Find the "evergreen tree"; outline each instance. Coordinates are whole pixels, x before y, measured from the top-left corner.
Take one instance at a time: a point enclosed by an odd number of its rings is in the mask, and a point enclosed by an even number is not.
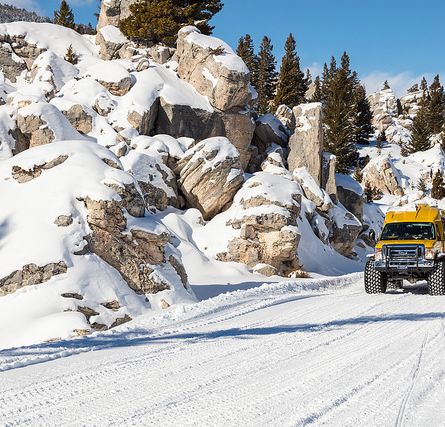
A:
[[[417,84],[415,84],[411,86],[407,91],[409,93],[414,93],[418,91],[419,91],[419,85]]]
[[[223,7],[221,0],[176,0],[175,4],[179,7],[182,18],[182,25],[189,24],[195,25],[204,35],[211,35],[213,31],[214,27],[209,24],[209,22],[213,16],[219,12]]]
[[[356,143],[365,144],[369,143],[369,139],[373,131],[372,124],[372,114],[369,102],[366,96],[366,91],[363,85],[358,84],[354,91],[354,104],[355,109],[354,128],[354,142]]]
[[[141,0],[130,5],[130,16],[120,22],[120,30],[129,38],[150,43],[163,43],[170,46],[174,46],[179,29],[185,25],[195,25],[204,34],[211,34],[213,27],[210,26],[208,22],[214,14],[220,11],[223,5],[220,0]]]
[[[388,81],[389,80],[385,80],[383,87],[383,90],[387,90],[391,88],[390,87]]]
[[[312,83],[314,81],[312,80],[312,76],[311,72],[309,68],[306,69],[305,80],[306,85],[307,89]]]
[[[300,68],[300,60],[296,52],[296,43],[292,34],[290,34],[285,45],[285,53],[282,62],[279,75],[277,92],[274,103],[276,109],[280,104],[285,104],[291,108],[305,101],[305,94],[308,88],[306,79],[304,74]]]
[[[64,59],[74,65],[77,64],[78,60],[78,56],[77,55],[74,51],[72,45],[70,44],[65,54],[65,55]]]
[[[426,194],[427,188],[426,182],[424,177],[420,177],[418,181],[416,186],[417,190],[419,190],[424,196],[425,192]]]
[[[436,134],[440,133],[444,124],[444,114],[445,110],[444,99],[444,90],[440,82],[439,75],[436,75],[433,81],[430,86],[429,91],[428,116],[428,122],[430,130],[432,134]]]
[[[258,74],[257,87],[256,87],[258,94],[258,110],[260,114],[264,114],[270,111],[270,104],[274,97],[276,88],[277,81],[276,62],[273,53],[273,46],[270,39],[266,36],[262,40],[258,57]]]
[[[350,62],[346,51],[341,58],[341,66],[334,70],[335,64],[335,58],[331,63],[329,74],[334,76],[328,78],[333,79],[329,82],[328,95],[324,107],[325,139],[326,149],[330,152],[337,156],[337,172],[346,173],[354,166],[358,158],[357,151],[354,141],[354,120],[355,116],[354,99],[354,91],[356,83],[356,75],[350,69]]]
[[[70,28],[74,29],[75,24],[74,21],[74,15],[66,0],[62,0],[59,9],[54,11],[54,23],[60,25]]]
[[[328,67],[326,63],[324,63],[321,81],[321,102],[325,102],[327,98],[330,81],[329,71]]]
[[[432,184],[431,197],[437,200],[442,200],[445,196],[445,186],[444,179],[442,171],[438,170],[434,176]]]
[[[241,57],[247,66],[250,71],[251,75],[251,82],[254,87],[258,86],[257,85],[258,63],[258,58],[254,52],[254,48],[253,41],[250,35],[246,34],[245,36],[240,38],[239,43],[237,49],[237,55]]]
[[[314,92],[311,99],[311,102],[322,102],[323,99],[322,84],[319,76],[317,76],[314,81]]]
[[[410,154],[420,151],[424,151],[430,148],[431,144],[430,142],[431,132],[429,122],[428,108],[429,102],[427,95],[426,80],[423,78],[421,86],[423,89],[423,94],[420,103],[420,107],[415,118],[413,119],[413,123],[411,129],[411,135],[406,147],[407,152]]]

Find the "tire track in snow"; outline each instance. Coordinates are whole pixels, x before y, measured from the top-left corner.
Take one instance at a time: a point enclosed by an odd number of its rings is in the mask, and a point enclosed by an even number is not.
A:
[[[428,338],[428,332],[426,332],[425,336],[420,349],[418,358],[413,370],[412,375],[411,381],[408,389],[402,401],[398,414],[395,425],[397,427],[402,427],[404,423],[405,416],[408,403],[412,394],[418,376],[420,371],[424,349],[426,345]]]

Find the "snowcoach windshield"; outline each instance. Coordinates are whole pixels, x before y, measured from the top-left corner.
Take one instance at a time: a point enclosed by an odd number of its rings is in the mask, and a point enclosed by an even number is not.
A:
[[[435,229],[432,223],[403,223],[391,223],[387,224],[384,228],[381,236],[381,240],[435,240]]]

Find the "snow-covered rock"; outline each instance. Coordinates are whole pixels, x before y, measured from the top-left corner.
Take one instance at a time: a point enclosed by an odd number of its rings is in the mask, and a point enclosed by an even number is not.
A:
[[[249,90],[250,72],[244,63],[225,42],[214,37],[204,35],[195,27],[185,27],[179,31],[177,43],[178,76],[189,83],[203,96],[207,96],[212,106],[221,111],[231,110],[235,108],[243,108],[251,101],[251,95]]]
[[[240,161],[239,153],[229,140],[220,137],[205,140],[194,146],[184,153],[184,158],[177,164],[180,171],[179,187],[186,200],[189,207],[198,208],[203,215],[204,219],[210,219],[227,207],[232,201],[234,196],[244,181],[243,172]]]
[[[397,105],[396,98],[392,89],[383,89],[379,91],[369,95],[368,100],[370,104],[370,108],[373,115],[372,124],[378,132],[385,131],[392,123],[393,118],[397,116]]]
[[[301,207],[302,191],[299,185],[290,178],[289,174],[286,176],[264,172],[258,172],[246,181],[241,189],[236,195],[233,204],[225,214],[227,219],[227,224],[237,231],[237,236],[229,242],[227,250],[217,255],[220,260],[241,262],[252,268],[259,268],[264,269],[264,264],[274,267],[268,270],[284,275],[300,269],[300,265],[297,255],[297,248],[301,237],[297,227],[297,221]]]
[[[403,195],[403,190],[401,187],[401,174],[394,165],[393,160],[388,156],[372,159],[363,170],[363,178],[362,182],[364,186],[377,190],[383,194],[396,195],[398,196]]]
[[[112,327],[148,310],[161,308],[161,299],[170,304],[193,300],[178,254],[170,244],[168,231],[152,215],[146,214],[142,197],[132,176],[123,171],[119,160],[108,150],[95,143],[86,141],[63,141],[30,149],[0,163],[0,194],[8,203],[3,204],[0,213],[1,234],[0,239],[0,292],[11,307],[23,311],[22,333],[28,333],[32,342],[46,339],[76,335],[83,331]],[[30,320],[26,302],[31,294],[33,303],[39,310],[31,310],[35,316]],[[107,308],[112,301],[114,309]]]
[[[289,169],[292,173],[296,168],[305,167],[318,185],[321,184],[322,156],[323,146],[322,109],[321,103],[310,103],[297,106],[293,109],[293,114],[295,118],[296,128],[290,139],[289,144],[290,151],[288,159]]]
[[[100,28],[97,32],[95,42],[99,45],[100,49],[99,53],[102,60],[107,60],[118,59],[118,51],[126,44],[130,42],[121,32],[116,26],[111,25],[107,25]]]
[[[336,174],[337,191],[338,199],[342,205],[356,217],[361,221],[363,220],[364,198],[364,194],[361,185],[350,176],[342,174]]]
[[[70,139],[83,139],[81,135],[71,126],[69,122],[59,110],[51,104],[41,102],[39,103],[34,103],[19,109],[17,113],[18,145],[23,148],[18,151],[23,151],[24,148],[33,147],[59,141]]]

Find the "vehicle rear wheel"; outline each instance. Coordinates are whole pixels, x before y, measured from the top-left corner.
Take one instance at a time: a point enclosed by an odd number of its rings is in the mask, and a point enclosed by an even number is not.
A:
[[[385,293],[387,286],[387,279],[384,273],[377,271],[374,266],[374,258],[370,257],[367,262],[365,267],[364,278],[365,289],[366,293],[371,294]]]
[[[433,270],[429,275],[427,281],[429,294],[434,296],[441,295],[445,295],[445,263],[441,261],[436,263]]]

